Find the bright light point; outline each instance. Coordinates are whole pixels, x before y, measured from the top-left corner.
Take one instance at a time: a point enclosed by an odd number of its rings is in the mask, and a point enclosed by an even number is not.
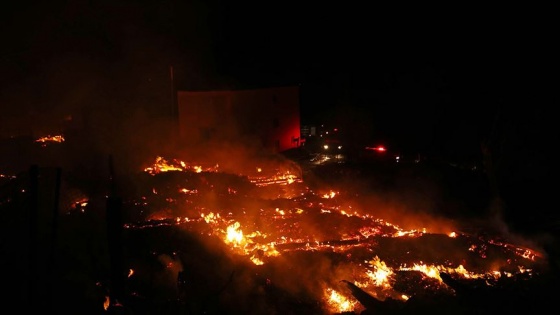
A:
[[[386,151],[385,147],[381,146],[376,146],[378,147],[365,147],[366,150],[372,150],[380,152],[382,152]]]
[[[324,145],[323,147],[326,151],[329,147],[328,145]]]
[[[340,145],[339,144],[338,149],[342,149],[342,146]]]

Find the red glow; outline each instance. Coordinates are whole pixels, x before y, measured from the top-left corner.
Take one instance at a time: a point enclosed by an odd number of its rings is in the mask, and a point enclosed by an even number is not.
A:
[[[386,150],[387,149],[383,146],[378,146],[376,147],[365,147],[366,150],[372,150],[380,152],[385,152]]]

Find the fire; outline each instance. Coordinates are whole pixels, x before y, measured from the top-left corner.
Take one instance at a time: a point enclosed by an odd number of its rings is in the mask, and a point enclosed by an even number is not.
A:
[[[83,213],[85,212],[89,202],[88,198],[84,197],[79,197],[81,198],[76,198],[69,206],[69,210],[73,211],[77,211]]]
[[[152,166],[144,168],[144,171],[152,175],[154,175],[163,172],[176,171],[180,172],[185,171],[189,171],[197,173],[200,173],[204,171],[209,172],[217,172],[219,166],[217,164],[211,167],[205,169],[200,165],[189,166],[186,162],[179,160],[175,159],[170,162],[161,156],[158,156]]]
[[[494,240],[488,240],[462,233],[433,234],[424,227],[404,229],[398,225],[376,217],[367,208],[345,205],[344,194],[333,190],[313,191],[302,185],[286,186],[304,181],[289,171],[275,170],[268,172],[257,166],[256,175],[244,176],[252,185],[250,191],[230,184],[218,190],[205,175],[203,184],[208,186],[183,188],[185,184],[181,182],[174,187],[156,187],[148,197],[163,201],[164,205],[157,209],[156,215],[146,216],[153,221],[135,225],[129,223],[128,228],[141,228],[165,225],[178,225],[195,232],[204,231],[204,235],[214,236],[226,244],[228,249],[257,265],[270,264],[278,256],[290,257],[293,252],[319,252],[334,256],[352,269],[350,281],[366,291],[375,292],[379,295],[405,301],[415,294],[406,290],[398,291],[395,284],[403,273],[409,272],[441,290],[446,289],[441,276],[443,272],[464,279],[483,279],[490,283],[501,277],[512,277],[519,273],[531,273],[530,265],[542,256],[538,253],[529,249]],[[322,300],[332,312],[351,312],[360,307],[359,302],[334,289],[334,284],[325,280],[324,287],[329,288],[318,292]],[[217,171],[217,167],[189,166],[186,162],[158,157],[153,165],[143,170],[152,175],[167,171],[190,172],[188,179],[195,173]],[[424,253],[414,255],[415,250],[425,241],[437,247],[440,243],[453,244],[449,248],[460,250],[461,255],[434,258]],[[276,188],[296,190],[295,197],[263,202],[257,192]],[[239,204],[201,201],[201,195],[208,190],[212,190],[212,197],[223,198],[227,201],[248,200],[255,192],[257,201]],[[475,257],[484,263],[469,264],[458,257]],[[143,199],[136,203],[143,208],[153,206],[148,200]],[[376,254],[394,249],[393,258]],[[497,253],[509,258],[489,261]],[[176,206],[175,213],[166,212],[171,206]],[[439,228],[444,231],[452,230],[444,226]],[[398,245],[402,245],[404,250],[400,253]],[[169,192],[177,195],[167,196]]]
[[[240,245],[244,239],[242,231],[238,228],[240,228],[240,224],[239,222],[235,222],[235,223],[229,226],[228,225],[227,232],[226,241],[235,245],[233,246],[237,246]]]
[[[103,305],[104,310],[107,311],[110,305],[110,298],[109,296],[105,296],[105,299]]]
[[[322,198],[328,199],[330,198],[334,198],[336,196],[337,192],[331,190],[329,193],[327,193],[323,194]]]
[[[61,135],[54,135],[56,136],[46,135],[48,136],[41,137],[35,140],[35,142],[39,142],[44,144],[45,146],[47,142],[55,142],[60,143],[65,141],[65,138]]]
[[[340,313],[345,312],[349,312],[353,311],[356,307],[358,302],[353,298],[349,298],[344,296],[335,290],[331,288],[326,288],[325,295],[327,300],[328,306],[333,312]]]
[[[442,282],[444,282],[443,281],[440,276],[440,271],[439,269],[445,269],[440,266],[439,268],[435,266],[423,264],[416,264],[416,263],[410,268],[403,267],[399,269],[402,270],[413,270],[422,272],[425,275],[431,278],[434,278]],[[461,270],[466,272],[463,266],[459,266],[457,270]]]
[[[389,280],[393,275],[393,270],[387,266],[384,262],[379,259],[376,255],[375,258],[368,263],[373,266],[374,270],[375,271],[367,270],[367,276],[374,281],[375,286],[389,288],[391,287]]]
[[[208,223],[212,223],[216,224],[220,218],[219,214],[215,214],[211,212],[207,215],[201,214],[201,216],[207,224]]]
[[[297,175],[293,174],[289,171],[276,170],[274,174],[265,174],[262,168],[258,167],[257,170],[258,176],[248,176],[249,181],[259,187],[262,187],[272,185],[287,185],[295,183],[302,183],[301,179],[299,179]]]
[[[153,166],[145,168],[144,171],[149,173],[153,175],[161,172],[176,171],[182,171],[183,169],[182,167],[175,165],[169,164],[169,162],[162,157],[158,156]]]
[[[196,194],[199,192],[196,190],[190,190],[185,188],[181,188],[180,190],[179,188],[179,192],[183,193],[184,194]]]
[[[264,265],[263,257],[277,256],[281,254],[274,248],[274,243],[264,244],[259,244],[253,240],[256,238],[265,238],[267,236],[258,231],[253,232],[244,236],[243,232],[240,228],[240,222],[235,222],[227,227],[225,239],[226,244],[230,244],[234,250],[236,250],[243,255],[249,256],[249,259],[256,265]]]

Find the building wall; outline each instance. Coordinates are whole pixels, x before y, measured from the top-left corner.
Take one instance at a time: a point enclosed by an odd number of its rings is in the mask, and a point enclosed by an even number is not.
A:
[[[178,91],[177,96],[179,128],[179,133],[182,140],[187,143],[198,144],[211,141],[226,141],[247,140],[256,142],[266,148],[276,152],[299,146],[300,136],[300,118],[299,87],[285,87],[247,90],[225,91]]]

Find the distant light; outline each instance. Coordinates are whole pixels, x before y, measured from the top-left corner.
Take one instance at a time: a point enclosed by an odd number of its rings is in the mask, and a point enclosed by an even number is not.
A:
[[[338,130],[338,128],[334,128],[334,131],[337,132]]]
[[[326,135],[327,134],[330,132],[326,131]]]
[[[338,147],[339,150],[343,148],[342,147],[340,144]]]
[[[386,151],[385,147],[381,146],[376,146],[378,147],[365,147],[366,150],[372,150],[380,152],[384,152]]]
[[[329,147],[328,145],[324,145],[323,147],[326,151]]]

